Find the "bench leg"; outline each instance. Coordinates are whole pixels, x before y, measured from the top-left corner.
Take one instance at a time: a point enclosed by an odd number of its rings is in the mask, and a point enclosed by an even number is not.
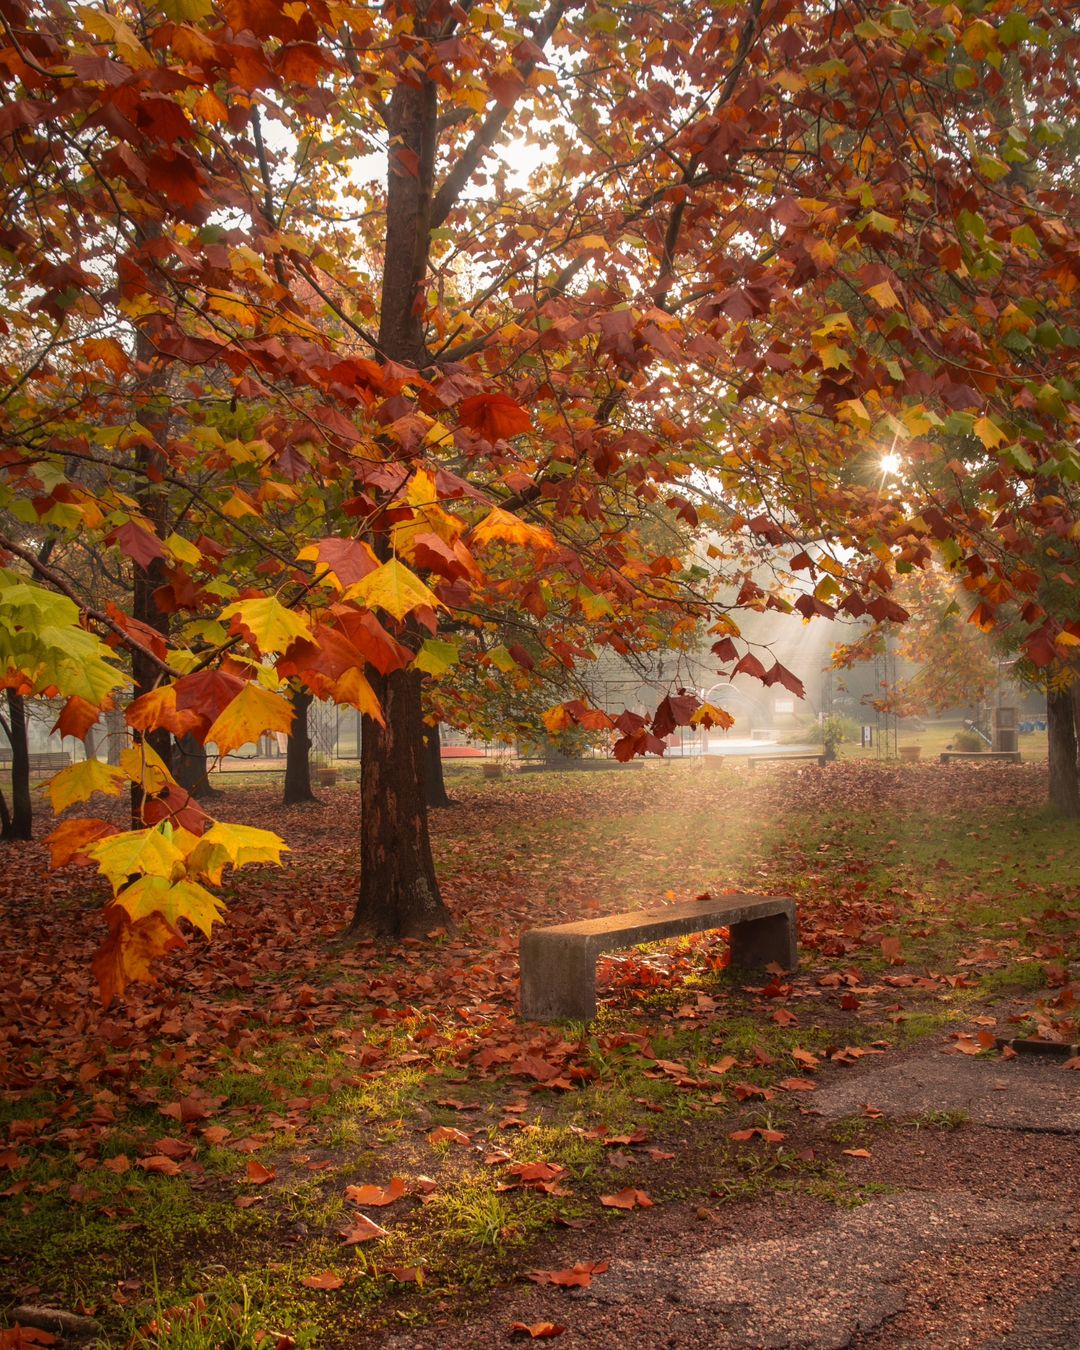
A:
[[[584,943],[565,938],[553,938],[539,931],[523,933],[520,943],[520,1007],[522,1019],[538,1021],[565,1019],[589,1021],[596,1015],[596,954]]]
[[[731,927],[731,967],[743,969],[759,969],[775,962],[789,972],[796,971],[798,963],[795,920],[793,914],[782,913],[775,915],[744,921]]]

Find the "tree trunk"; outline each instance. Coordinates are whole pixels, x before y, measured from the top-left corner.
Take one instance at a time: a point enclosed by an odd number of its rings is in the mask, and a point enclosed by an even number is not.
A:
[[[1078,674],[1070,687],[1073,713],[1074,733],[1077,745],[1077,768],[1080,773],[1080,674]]]
[[[206,800],[220,795],[217,789],[212,786],[209,779],[208,756],[205,747],[193,733],[189,732],[176,739],[172,765],[173,777],[195,800]]]
[[[125,746],[127,735],[127,728],[122,709],[112,709],[104,714],[106,747],[106,762],[113,767],[119,766],[121,753]]]
[[[308,714],[313,696],[307,689],[296,689],[291,692],[290,700],[293,711],[293,720],[288,739],[283,799],[284,805],[318,801],[311,787],[310,753],[311,742],[308,724]]]
[[[12,748],[11,779],[12,801],[10,811],[5,800],[0,817],[0,838],[7,840],[29,840],[32,836],[32,806],[26,712],[24,698],[9,688],[7,692],[8,716],[5,728]]]
[[[385,676],[370,666],[365,673],[380,702],[386,726],[365,715],[361,724],[361,882],[351,932],[366,932],[385,937],[417,936],[453,925],[439,892],[431,851],[424,788],[424,749],[420,672],[409,668]],[[427,360],[423,323],[422,287],[427,274],[437,131],[437,92],[432,78],[423,75],[414,83],[398,83],[392,94],[386,120],[391,143],[379,337],[379,349],[385,359],[423,368]],[[417,3],[414,30],[418,37],[426,33],[428,4]],[[389,550],[384,533],[375,537],[376,552]]]
[[[394,938],[424,935],[437,928],[452,929],[452,921],[439,893],[430,844],[427,813],[423,789],[423,746],[420,672],[410,669],[383,676],[371,669],[368,676],[381,705],[386,726],[365,715],[362,720],[361,793],[361,870],[360,891],[350,931]]]
[[[1060,814],[1069,817],[1080,817],[1080,775],[1077,768],[1077,741],[1074,725],[1073,700],[1069,689],[1047,693],[1048,752],[1049,768],[1049,795],[1051,803]]]
[[[431,724],[425,722],[423,726],[424,754],[424,780],[426,805],[430,808],[443,808],[452,806],[453,802],[446,790],[442,763],[440,727],[439,723]]]
[[[136,334],[135,347],[137,359],[152,371],[143,390],[145,399],[140,419],[151,435],[164,444],[169,430],[169,407],[166,397],[167,376],[150,341],[141,330]],[[157,556],[146,566],[133,560],[132,618],[159,632],[167,642],[171,620],[157,605],[154,592],[166,582],[165,557]],[[142,443],[136,450],[136,464],[147,473],[147,479],[136,495],[139,506],[160,541],[167,537],[167,498],[162,486],[164,463],[162,452],[156,445]],[[154,662],[137,650],[132,650],[133,700],[151,691],[161,679],[161,672]],[[146,732],[133,732],[135,744],[145,740],[171,771],[173,738],[169,731],[159,728]],[[131,814],[133,827],[141,827],[145,795],[140,785],[133,783],[131,793]]]

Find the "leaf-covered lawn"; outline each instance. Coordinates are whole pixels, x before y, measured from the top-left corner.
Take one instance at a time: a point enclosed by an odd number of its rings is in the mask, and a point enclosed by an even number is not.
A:
[[[1043,769],[1032,766],[893,766],[848,762],[827,768],[704,771],[685,763],[583,775],[520,775],[490,783],[468,768],[450,778],[458,805],[433,817],[438,864],[458,933],[389,950],[338,944],[356,888],[356,785],[324,790],[323,808],[282,810],[274,787],[228,791],[221,817],[280,831],[292,848],[283,868],[247,868],[226,891],[227,923],[210,944],[195,933],[157,990],[134,985],[129,1003],[100,1011],[89,972],[105,891],[77,867],[46,876],[40,843],[4,851],[2,1105],[3,1281],[8,1298],[92,1310],[119,1344],[165,1308],[202,1294],[246,1345],[268,1327],[306,1343],[348,1344],[380,1322],[444,1315],[502,1281],[536,1272],[529,1251],[557,1226],[644,1222],[664,1199],[704,1193],[732,1201],[782,1180],[847,1203],[859,1199],[828,1156],[809,1163],[785,1151],[786,1125],[813,1094],[816,1076],[933,1030],[951,1033],[958,1053],[991,1053],[998,1037],[1077,1038],[1069,976],[1080,913],[1080,832],[1045,813]],[[518,1023],[516,941],[522,928],[730,888],[797,897],[802,971],[747,988],[729,979],[719,933],[617,955],[601,964],[602,1014],[591,1027]],[[565,1285],[592,1277],[577,1268],[545,1273]]]

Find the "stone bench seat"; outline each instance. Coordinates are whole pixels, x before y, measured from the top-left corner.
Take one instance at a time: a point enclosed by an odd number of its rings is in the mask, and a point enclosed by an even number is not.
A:
[[[1019,751],[945,751],[940,753],[940,763],[946,764],[954,760],[987,761],[995,761],[1017,763],[1021,763],[1021,755]]]
[[[601,954],[650,942],[723,927],[730,929],[732,968],[757,969],[774,962],[790,972],[797,968],[797,939],[795,902],[790,898],[736,894],[703,901],[691,901],[524,931],[520,940],[520,987],[521,1017],[542,1022],[557,1019],[592,1020],[596,1011],[596,963]]]

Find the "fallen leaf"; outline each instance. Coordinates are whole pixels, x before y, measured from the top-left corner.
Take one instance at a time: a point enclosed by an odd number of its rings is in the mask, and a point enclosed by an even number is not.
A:
[[[844,1155],[856,1158],[866,1159],[872,1156],[870,1150],[858,1148],[846,1149],[842,1151]]]
[[[420,1266],[407,1267],[403,1266],[390,1266],[385,1268],[385,1272],[390,1275],[396,1280],[403,1283],[415,1283],[422,1288],[424,1281],[424,1268]]]
[[[259,1160],[249,1159],[246,1165],[246,1178],[248,1183],[260,1185],[272,1180],[276,1177],[276,1167],[266,1168]]]
[[[346,1187],[345,1198],[358,1205],[378,1207],[387,1206],[394,1203],[406,1194],[406,1185],[401,1177],[394,1176],[386,1189],[372,1183],[359,1186],[351,1185]]]
[[[644,1208],[650,1207],[654,1204],[645,1192],[634,1188],[627,1188],[614,1195],[601,1195],[600,1202],[603,1206],[629,1210],[639,1207]]]
[[[345,1283],[344,1279],[330,1271],[326,1271],[320,1274],[304,1277],[301,1282],[307,1288],[322,1290],[335,1290],[342,1287]]]
[[[606,1272],[610,1266],[607,1260],[596,1262],[579,1262],[574,1267],[557,1271],[536,1271],[528,1273],[526,1278],[540,1285],[553,1285],[561,1287],[587,1287],[591,1282],[592,1275]]]
[[[439,1126],[430,1132],[427,1137],[429,1143],[433,1145],[443,1142],[448,1142],[468,1146],[472,1142],[469,1135],[453,1127]]]
[[[520,1322],[516,1322],[511,1325],[510,1335],[526,1335],[533,1339],[558,1337],[566,1330],[564,1326],[550,1322],[540,1322],[532,1324],[527,1324]]]
[[[387,1230],[372,1221],[362,1214],[356,1213],[352,1221],[352,1227],[341,1230],[341,1235],[346,1245],[357,1244],[387,1236]]]
[[[160,1154],[137,1160],[136,1165],[146,1171],[171,1176],[180,1174],[180,1168],[175,1160]]]

